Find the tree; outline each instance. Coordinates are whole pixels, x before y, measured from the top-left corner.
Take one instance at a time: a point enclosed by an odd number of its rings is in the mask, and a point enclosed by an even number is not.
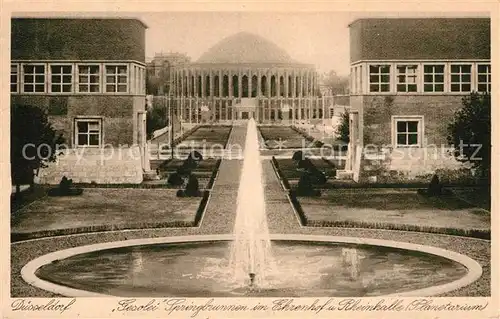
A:
[[[56,131],[48,120],[47,114],[41,108],[34,106],[13,104],[11,108],[11,174],[13,183],[16,185],[16,195],[20,190],[20,185],[24,183],[29,183],[32,191],[34,184],[34,171],[46,167],[49,162],[54,162],[57,156],[57,152],[63,144],[64,140],[61,134]]]
[[[462,99],[462,108],[455,112],[453,120],[448,127],[448,141],[454,148],[454,154],[457,160],[470,163],[480,171],[482,177],[489,177],[491,164],[491,98],[489,93],[480,94],[473,91],[470,95],[466,96]]]
[[[322,80],[323,84],[327,89],[329,94],[334,95],[342,95],[349,94],[349,76],[339,76],[336,72],[332,70],[322,75]]]
[[[162,106],[154,105],[153,102],[153,107],[147,112],[146,119],[146,126],[147,140],[151,139],[153,132],[164,127],[168,125],[166,110],[166,107]]]
[[[339,125],[337,126],[336,131],[337,138],[342,141],[346,143],[349,143],[350,139],[349,134],[349,113],[350,112],[346,111],[341,115],[341,120]]]

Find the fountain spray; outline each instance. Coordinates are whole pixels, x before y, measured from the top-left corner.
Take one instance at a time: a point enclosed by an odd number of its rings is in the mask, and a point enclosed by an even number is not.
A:
[[[265,208],[264,190],[262,176],[262,166],[260,158],[259,143],[256,124],[254,120],[250,119],[247,125],[247,132],[245,144],[243,164],[238,192],[235,226],[233,231],[234,235],[234,240],[231,245],[230,266],[233,273],[234,281],[244,284],[249,282],[250,286],[263,286],[267,274],[274,264],[271,252],[271,245]]]

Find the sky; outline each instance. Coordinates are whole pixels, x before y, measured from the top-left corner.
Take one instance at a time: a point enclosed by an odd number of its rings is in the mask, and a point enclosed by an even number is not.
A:
[[[100,13],[96,14],[76,12],[72,13],[51,13],[45,12],[36,14],[32,12],[25,14],[16,12],[15,16],[105,16],[136,17],[141,19],[148,27],[146,34],[146,60],[154,57],[155,53],[179,52],[184,53],[191,57],[192,61],[196,61],[204,52],[224,38],[241,31],[245,31],[259,35],[271,41],[288,52],[292,59],[304,63],[313,64],[319,72],[335,71],[340,75],[349,75],[349,24],[358,18],[371,17],[415,17],[468,16],[486,16],[480,13],[448,12],[432,13],[416,12],[330,12],[213,12],[166,12],[150,13],[146,12],[128,13]]]

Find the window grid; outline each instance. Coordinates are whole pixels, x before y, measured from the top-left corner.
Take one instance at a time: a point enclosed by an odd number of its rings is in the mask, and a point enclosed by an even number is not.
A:
[[[118,93],[126,93],[128,85],[127,84],[128,78],[127,69],[127,65],[105,65],[105,92]]]
[[[417,74],[418,69],[417,65],[397,65],[397,87],[396,85],[397,92],[417,92]]]
[[[370,65],[369,69],[369,73],[370,92],[390,92],[390,65]]]
[[[444,65],[424,65],[424,92],[444,92]]]
[[[45,93],[45,64],[23,64],[23,93]]]
[[[450,68],[450,92],[471,92],[471,72],[472,66],[469,64],[462,64],[460,65],[456,64],[452,64]]]
[[[55,64],[50,66],[50,80],[51,78],[50,88],[52,93],[71,93],[73,85],[72,86],[73,77],[72,73],[73,69],[72,65],[59,65]]]
[[[478,64],[477,67],[477,90],[480,92],[491,92],[491,65],[489,64]]]
[[[10,92],[17,93],[18,91],[19,71],[19,65],[17,64],[11,64],[10,83]]]
[[[100,65],[96,64],[90,64],[88,65],[78,65],[78,92],[83,93],[100,93]]]
[[[419,120],[396,120],[396,144],[398,147],[413,146],[419,146]]]
[[[78,146],[84,146],[97,147],[101,145],[101,123],[100,119],[77,119],[75,127],[76,130],[75,135],[76,139],[75,144]]]

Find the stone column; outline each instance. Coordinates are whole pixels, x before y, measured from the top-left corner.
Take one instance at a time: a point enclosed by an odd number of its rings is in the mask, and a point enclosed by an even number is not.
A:
[[[228,94],[229,98],[232,98],[233,96],[233,86],[232,81],[233,77],[232,72],[228,72]]]
[[[214,78],[215,78],[213,74],[213,72],[214,71],[210,70],[209,76],[210,82],[210,97],[214,98]]]
[[[189,101],[189,106],[188,113],[189,119],[188,123],[190,123],[191,125],[192,121],[192,98],[190,98]]]
[[[219,106],[219,121],[221,121],[225,120],[222,116],[222,102]],[[227,112],[227,104],[226,106],[226,114]]]
[[[285,71],[285,79],[284,77],[285,84],[284,86],[286,94],[285,92],[285,98],[288,98],[289,96],[289,82],[288,84],[289,79],[289,75],[288,71]]]
[[[253,75],[251,71],[249,71],[248,78],[248,97],[251,98],[252,98],[252,85]]]
[[[223,74],[222,70],[219,70],[219,90],[218,94],[221,99],[223,96],[223,87],[222,89],[223,81]]]
[[[180,72],[180,92],[179,97],[182,97],[184,94],[184,72],[182,69]]]
[[[238,98],[241,98],[242,96],[242,73],[241,69],[239,70],[238,71]]]
[[[300,83],[299,96],[302,97],[303,95],[304,90],[303,92],[304,83],[303,72],[300,72],[300,78],[299,76]]]
[[[281,81],[280,79],[282,75],[281,72],[278,72],[278,75],[276,79],[276,97],[280,97],[281,89],[280,91],[281,85]]]
[[[266,72],[266,97],[270,98],[271,96],[271,81],[273,74],[272,70],[271,72]]]
[[[261,80],[262,74],[261,76],[261,71],[259,68],[257,75],[258,73],[257,84],[257,97],[261,96],[261,87],[262,85]]]
[[[205,96],[206,91],[205,88],[205,72],[202,70],[201,69],[199,75],[201,78],[201,82],[200,80],[201,89],[200,87],[199,92],[201,92],[201,98],[204,98]]]

